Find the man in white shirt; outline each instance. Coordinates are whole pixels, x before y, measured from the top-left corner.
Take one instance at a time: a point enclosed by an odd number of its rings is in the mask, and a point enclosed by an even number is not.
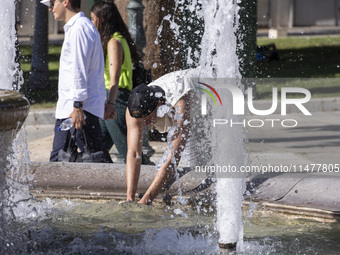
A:
[[[64,27],[65,34],[64,41],[61,52],[59,73],[58,94],[58,99],[55,116],[56,118],[55,133],[50,161],[58,161],[58,154],[61,149],[66,149],[70,136],[70,131],[59,131],[58,128],[65,119],[71,117],[73,125],[76,129],[84,129],[87,142],[92,152],[101,151],[102,142],[101,137],[101,130],[99,122],[99,118],[103,118],[105,101],[104,60],[100,36],[97,30],[90,20],[80,10],[80,0],[52,0],[49,2],[43,1],[41,2],[49,6],[49,10],[53,12],[54,19],[58,21],[63,21],[66,23]]]

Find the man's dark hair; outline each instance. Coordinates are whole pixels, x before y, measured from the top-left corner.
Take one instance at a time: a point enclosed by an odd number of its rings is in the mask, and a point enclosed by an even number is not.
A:
[[[72,9],[80,9],[81,4],[81,0],[70,0],[70,2]]]

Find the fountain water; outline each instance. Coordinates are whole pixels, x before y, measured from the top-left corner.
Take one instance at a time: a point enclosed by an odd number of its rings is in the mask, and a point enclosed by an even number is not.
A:
[[[199,143],[203,147],[210,140],[212,151],[210,162],[213,165],[227,166],[230,165],[239,168],[244,162],[245,154],[243,146],[244,137],[242,128],[238,127],[231,128],[227,131],[217,128],[211,128],[212,119],[226,119],[232,116],[235,123],[239,119],[232,114],[232,100],[230,92],[223,91],[223,85],[241,78],[239,60],[237,53],[238,48],[236,34],[238,26],[239,12],[239,5],[233,1],[220,0],[208,1],[182,1],[178,0],[177,4],[187,11],[186,19],[182,30],[190,29],[190,33],[203,34],[199,48],[185,46],[185,51],[188,51],[186,61],[188,65],[196,68],[196,74],[200,80],[211,85],[215,84],[219,84],[222,89],[218,91],[223,101],[223,108],[209,108],[212,112],[210,119],[206,120],[203,128],[208,129],[210,134],[202,139],[205,139]],[[217,181],[216,186],[217,228],[220,237],[219,244],[221,248],[230,249],[235,249],[237,243],[242,244],[243,229],[242,224],[242,215],[241,208],[243,200],[243,194],[245,190],[245,180],[241,178],[227,178],[231,176],[220,174],[215,175]],[[198,24],[197,19],[204,23],[203,31],[195,31],[188,24]],[[175,29],[175,34],[179,34],[181,29],[176,24],[169,25]],[[205,148],[201,150],[200,156],[203,157],[208,155]],[[196,121],[193,117],[192,122],[193,129],[197,128]],[[187,45],[191,45],[183,38],[182,44]],[[168,19],[174,24],[174,20]],[[198,133],[194,131],[191,133]]]
[[[7,0],[2,3],[0,14],[0,32],[3,37],[0,41],[0,47],[2,51],[0,62],[0,151],[0,194],[1,198],[0,209],[0,234],[2,238],[0,243],[1,249],[1,254],[6,254],[14,251],[14,247],[18,245],[15,241],[22,241],[21,237],[17,238],[13,232],[9,231],[7,222],[11,219],[13,202],[15,200],[14,193],[15,186],[13,182],[8,182],[6,176],[9,163],[8,158],[12,152],[12,143],[17,132],[21,127],[28,114],[29,106],[28,100],[19,93],[13,90],[13,86],[19,87],[22,80],[21,72],[15,60],[16,54],[15,44],[16,40],[15,25],[15,1]]]
[[[2,39],[0,43],[1,50],[5,53],[0,60],[1,71],[0,76],[0,88],[4,89],[8,89],[12,90],[12,87],[14,75],[14,69],[13,67],[15,55],[16,54],[14,46],[15,34],[15,16],[13,15],[15,12],[15,8],[14,1],[5,1],[2,3],[1,14],[0,20],[1,24]]]
[[[231,1],[225,1],[203,1],[202,8],[204,12],[204,19],[206,26],[202,41],[202,50],[200,63],[206,71],[206,75],[220,80],[224,78],[240,78],[239,65],[239,59],[237,55],[236,32],[238,24],[238,16],[239,6]],[[242,216],[241,208],[245,189],[244,179],[240,178],[229,178],[220,174],[216,176],[217,180],[216,188],[217,198],[217,229],[220,235],[219,244],[221,248],[235,248],[237,243],[242,240],[243,234],[243,230],[241,218]],[[243,148],[243,132],[241,127],[228,129],[228,132],[215,129],[215,134],[213,146],[215,152],[213,157],[214,163],[224,166],[231,165],[238,168],[242,165],[245,154]],[[232,101],[230,93],[223,92],[219,94],[224,99],[225,105],[213,114],[213,119],[225,119],[232,116]],[[223,135],[223,139],[219,138]]]

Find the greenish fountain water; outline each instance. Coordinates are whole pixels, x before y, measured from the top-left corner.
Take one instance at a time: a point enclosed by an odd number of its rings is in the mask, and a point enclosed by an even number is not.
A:
[[[48,199],[40,201],[23,202],[15,209],[17,213],[17,229],[30,239],[25,245],[30,251],[52,254],[219,254],[217,243],[219,235],[216,229],[216,212],[214,206],[197,206],[182,208],[177,205],[173,206],[156,205],[152,207],[138,205],[133,203],[121,204],[115,201],[101,201],[53,200]],[[258,210],[243,209],[244,230],[243,245],[242,249],[229,254],[337,254],[340,248],[340,222],[335,220],[316,219]],[[253,213],[251,219],[246,215],[251,211]]]

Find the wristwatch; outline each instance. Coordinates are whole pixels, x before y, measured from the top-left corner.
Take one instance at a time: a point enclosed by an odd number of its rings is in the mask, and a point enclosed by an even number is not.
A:
[[[75,101],[73,105],[74,108],[79,108],[83,107],[83,104],[81,102],[77,101]]]

